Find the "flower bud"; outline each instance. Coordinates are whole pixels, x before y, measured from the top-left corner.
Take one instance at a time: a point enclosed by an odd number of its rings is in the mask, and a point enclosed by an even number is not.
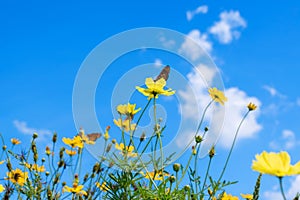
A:
[[[201,143],[203,140],[202,136],[198,135],[195,137],[196,144],[197,143]]]
[[[173,164],[173,169],[176,173],[177,172],[180,170],[181,164],[177,163]]]
[[[176,179],[175,176],[170,176],[169,179],[171,183],[174,183]]]
[[[52,140],[53,143],[56,143],[57,139],[57,134],[56,131],[53,135]]]
[[[185,185],[184,188],[185,191],[190,191],[191,189],[190,185]]]
[[[38,137],[38,135],[35,131],[33,134],[33,139],[39,138]]]
[[[213,145],[209,152],[209,156],[210,158],[214,157],[215,153],[215,147]]]
[[[140,137],[140,142],[143,142],[145,140],[146,136],[144,132],[143,132],[141,136]]]

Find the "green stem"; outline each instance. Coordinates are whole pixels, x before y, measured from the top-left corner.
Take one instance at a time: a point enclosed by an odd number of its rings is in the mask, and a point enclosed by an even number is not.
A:
[[[209,161],[208,166],[207,168],[205,177],[202,188],[201,193],[205,190],[204,189],[208,176],[211,164],[212,158],[213,157],[209,157]]]
[[[181,182],[183,179],[185,175],[185,173],[186,173],[192,159],[193,155],[193,154],[192,152],[189,158],[188,162],[184,170],[183,171],[183,172],[180,179],[177,183],[176,187],[178,187],[178,186]]]
[[[280,188],[283,199],[286,200],[286,199],[283,188],[282,179],[284,177],[277,177],[279,178]]]
[[[241,126],[246,118],[250,111],[248,111],[244,116],[241,121],[236,131],[233,142],[232,144],[228,155],[224,166],[220,176],[217,182],[218,183],[219,183],[223,176],[227,166],[233,150],[238,134],[241,127]]]
[[[137,121],[136,126],[132,132],[132,135],[131,136],[133,137],[137,127],[138,127],[139,123],[141,119],[144,114],[144,113],[148,107],[152,99],[153,98],[149,99],[146,105],[142,111]],[[130,142],[128,146],[130,146],[132,141],[131,139]]]
[[[210,106],[214,100],[211,100],[207,106],[205,108],[203,113],[199,124],[196,132],[195,135],[197,135],[200,129],[204,119],[205,115],[207,111],[207,110]]]

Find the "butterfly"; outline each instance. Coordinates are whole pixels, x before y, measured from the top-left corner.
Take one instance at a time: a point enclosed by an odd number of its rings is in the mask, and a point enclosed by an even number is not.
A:
[[[163,78],[166,82],[169,77],[170,70],[170,66],[168,65],[164,67],[160,73],[156,78],[154,81],[156,82],[157,81],[162,78]]]
[[[84,138],[85,135],[87,137],[89,141],[93,141],[94,142],[99,138],[101,137],[101,133],[97,133],[83,134],[80,130],[78,134],[78,135],[83,138]]]

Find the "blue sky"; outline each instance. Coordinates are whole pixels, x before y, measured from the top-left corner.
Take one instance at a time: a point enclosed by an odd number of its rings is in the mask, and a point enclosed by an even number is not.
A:
[[[0,119],[0,131],[6,138],[17,137],[23,140],[29,139],[31,132],[35,130],[45,137],[40,140],[41,144],[47,144],[47,139],[54,130],[62,136],[70,136],[76,133],[72,110],[72,93],[76,75],[83,61],[99,43],[116,34],[131,29],[145,27],[161,27],[175,30],[193,37],[209,53],[220,70],[224,83],[226,95],[234,100],[229,103],[226,112],[233,108],[238,110],[228,117],[233,121],[240,117],[239,106],[249,100],[258,100],[260,109],[245,126],[249,132],[245,130],[237,144],[228,170],[225,175],[227,179],[241,181],[228,189],[238,196],[237,190],[244,192],[251,192],[257,175],[250,168],[253,156],[263,150],[272,151],[286,150],[291,154],[293,163],[300,159],[299,149],[300,141],[298,120],[300,116],[300,95],[297,88],[299,83],[300,21],[300,3],[296,1],[234,1],[199,1],[191,0],[186,2],[178,1],[153,1],[149,2],[133,1],[113,1],[107,2],[91,1],[87,3],[80,1],[49,2],[31,1],[18,2],[14,1],[0,3],[0,75],[1,110]],[[152,50],[144,52],[133,52],[116,60],[103,76],[103,85],[99,84],[97,91],[104,91],[107,96],[101,101],[103,93],[98,92],[96,96],[96,108],[104,112],[110,112],[110,98],[114,84],[128,71],[134,66],[152,62],[158,64],[169,64],[182,74],[197,77],[190,68],[179,68],[187,64],[175,55]],[[262,195],[264,199],[277,198],[277,179],[265,175],[262,181],[263,188]],[[217,148],[216,164],[222,164],[228,149],[226,145],[226,128]],[[300,184],[300,177],[285,179],[285,187],[291,196],[295,194],[294,185]],[[106,113],[107,117],[97,113],[98,117],[104,120],[103,124],[112,123],[112,113]],[[188,46],[184,51],[190,53],[192,49]],[[133,98],[141,98],[136,93]],[[162,99],[162,104],[167,100]]]

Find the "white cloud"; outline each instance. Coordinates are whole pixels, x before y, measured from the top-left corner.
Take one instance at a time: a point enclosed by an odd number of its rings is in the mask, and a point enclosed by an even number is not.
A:
[[[287,199],[294,199],[294,198],[299,191],[300,180],[300,176],[297,176],[293,178],[292,177],[289,189],[285,190],[287,191],[285,194]],[[275,190],[265,191],[263,194],[266,200],[267,199],[282,199],[282,197],[281,192],[277,190]],[[276,188],[278,188],[277,186]]]
[[[300,98],[298,98],[296,103],[297,103],[298,106],[300,106]]]
[[[223,126],[222,134],[219,141],[224,147],[230,147],[234,138],[234,135],[239,123],[243,117],[247,109],[246,106],[249,102],[253,102],[258,106],[258,110],[250,113],[244,122],[241,128],[238,136],[238,140],[241,139],[252,138],[257,133],[261,130],[262,126],[258,124],[257,119],[260,114],[259,108],[261,104],[259,100],[254,97],[250,97],[243,91],[238,88],[234,87],[225,90],[225,94],[229,101],[225,103],[225,110],[226,108],[225,116],[225,120]]]
[[[273,87],[266,85],[264,85],[263,88],[264,89],[269,92],[270,95],[274,97],[276,96],[281,98],[285,98],[285,95],[281,94],[278,90]]]
[[[243,91],[235,87],[225,89],[225,94],[229,100],[225,104],[225,118],[223,121],[223,110],[218,106],[212,107],[207,114],[206,122],[213,117],[219,122],[211,123],[210,132],[207,136],[206,140],[209,146],[219,139],[219,142],[222,146],[227,148],[231,146],[235,132],[239,124],[247,110],[247,103],[252,102],[260,107],[260,101],[254,97],[250,97]],[[202,112],[210,100],[207,90],[207,86],[206,81],[212,81],[214,77],[217,73],[216,69],[212,69],[204,65],[199,65],[195,70],[187,75],[190,82],[191,89],[182,90],[178,91],[179,96],[183,99],[182,112],[183,118],[188,118],[191,120],[199,120],[199,114],[198,109],[202,115]],[[261,125],[256,121],[260,114],[260,110],[259,109],[249,114],[239,132],[238,140],[252,137],[262,129]],[[223,123],[222,135],[218,139],[219,135],[218,126],[220,126],[220,123]],[[197,71],[204,72],[201,74],[196,72]],[[202,74],[207,80],[204,81]]]
[[[155,67],[161,67],[163,65],[162,60],[158,59],[155,59],[154,64]]]
[[[187,87],[186,90],[179,90],[178,93],[184,100],[184,104],[182,106],[183,113],[181,113],[184,118],[189,118],[195,120],[199,119],[198,110],[194,108],[199,108],[200,111],[203,110],[210,100],[210,97],[208,96],[207,87],[207,83],[211,83],[217,72],[215,68],[211,68],[205,65],[201,64],[194,68],[192,72],[187,75],[191,87]]]
[[[182,53],[187,56],[191,59],[195,61],[203,55],[205,54],[204,50],[208,53],[210,53],[212,49],[212,44],[209,40],[208,42],[207,34],[203,33],[196,29],[195,29],[191,31],[190,31],[186,37],[185,40],[181,46],[179,50],[179,53]]]
[[[246,28],[247,24],[244,18],[242,18],[239,12],[240,11],[234,11],[230,10],[232,11],[225,11],[221,13],[220,14],[220,21],[216,22],[215,23],[209,30],[210,33],[216,36],[220,43],[226,44],[230,43],[233,39],[238,39],[240,36],[239,28]]]
[[[13,123],[14,125],[18,130],[20,132],[27,135],[31,135],[36,132],[39,136],[39,138],[44,139],[50,137],[52,135],[52,131],[45,129],[40,129],[29,127],[28,126],[26,122],[17,120],[14,120]]]
[[[279,140],[280,141],[274,140],[269,143],[270,148],[274,149],[275,150],[281,150],[283,149],[288,150],[294,148],[298,143],[299,145],[300,141],[298,141],[294,132],[286,129],[282,131],[281,136]]]
[[[171,48],[175,46],[174,45],[177,43],[173,40],[169,40],[167,39],[163,36],[159,38],[160,42],[162,42],[162,45],[167,48]]]
[[[206,5],[201,5],[203,6],[199,6],[196,10],[191,11],[187,11],[186,14],[187,20],[189,21],[193,19],[195,15],[200,14],[206,14],[208,11],[208,6]]]

